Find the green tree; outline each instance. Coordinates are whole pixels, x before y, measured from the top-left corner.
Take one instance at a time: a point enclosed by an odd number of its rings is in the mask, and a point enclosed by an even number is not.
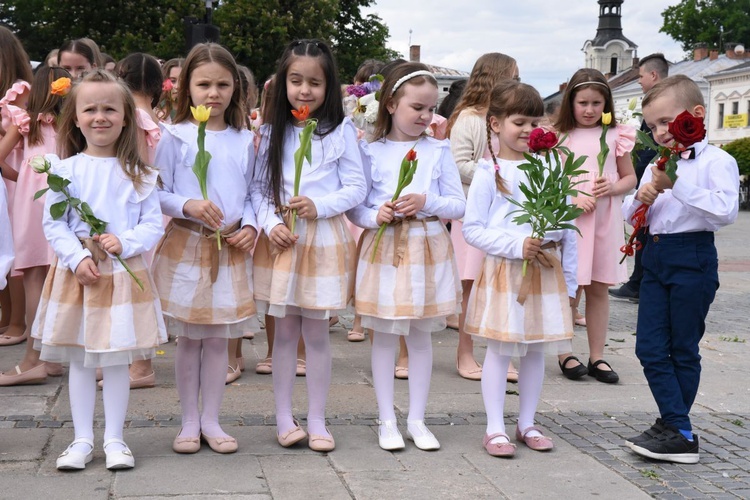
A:
[[[163,0],[102,2],[98,0],[7,0],[1,3],[0,20],[16,33],[32,59],[42,60],[49,51],[62,45],[66,40],[84,37],[88,37],[97,42],[101,49],[118,59],[132,52],[147,52],[160,57],[168,57],[184,52],[184,30],[182,19],[186,16],[202,16],[204,11],[203,4],[194,0]]]
[[[682,0],[677,4],[667,8],[661,13],[664,21],[660,31],[667,34],[680,43],[685,51],[690,52],[697,43],[704,43],[712,47],[717,47],[728,42],[742,43],[746,47],[750,46],[750,0]]]
[[[385,62],[400,57],[399,53],[386,47],[386,42],[389,36],[389,29],[375,13],[362,17],[361,9],[374,3],[374,0],[339,0],[340,7],[336,21],[336,32],[333,49],[337,59],[340,77],[342,82],[351,82],[360,64],[367,59],[377,59]]]
[[[725,151],[735,158],[738,164],[740,174],[745,175],[750,175],[750,137],[738,139],[729,143],[723,147]]]
[[[333,21],[338,11],[338,0],[226,0],[215,10],[214,20],[221,30],[221,43],[231,51],[239,63],[247,65],[256,75],[261,82],[275,71],[278,59],[289,42],[301,38],[315,38],[330,41],[334,35],[335,27]]]

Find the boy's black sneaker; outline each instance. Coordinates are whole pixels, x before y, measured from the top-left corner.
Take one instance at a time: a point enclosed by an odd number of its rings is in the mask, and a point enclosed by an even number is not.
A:
[[[626,445],[632,448],[633,444],[639,444],[646,441],[650,440],[665,430],[665,427],[661,418],[657,418],[655,424],[645,431],[639,435],[631,438],[626,439]]]
[[[697,434],[693,434],[693,442],[688,440],[675,428],[666,424],[664,431],[649,440],[632,445],[631,448],[634,452],[642,456],[654,459],[671,462],[689,464],[696,464],[699,460],[699,439]]]

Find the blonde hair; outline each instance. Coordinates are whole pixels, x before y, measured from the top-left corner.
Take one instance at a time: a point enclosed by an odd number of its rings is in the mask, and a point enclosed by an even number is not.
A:
[[[447,136],[450,137],[450,132],[461,112],[466,109],[474,109],[481,113],[486,110],[490,99],[490,92],[497,83],[505,79],[512,79],[517,68],[517,63],[515,59],[502,53],[488,53],[479,57],[475,63],[460,99],[448,120],[447,127]]]
[[[645,96],[642,102],[642,108],[644,108],[660,97],[667,95],[671,96],[677,103],[681,107],[683,107],[687,110],[699,106],[705,106],[705,102],[701,91],[697,84],[691,79],[684,75],[674,75],[657,82]]]
[[[86,139],[76,124],[76,102],[82,87],[87,84],[97,84],[114,85],[119,91],[123,99],[124,117],[124,127],[115,144],[115,154],[123,171],[138,189],[142,185],[143,177],[151,173],[154,169],[143,161],[140,154],[138,144],[140,131],[136,122],[136,109],[133,97],[126,85],[112,74],[102,69],[95,69],[85,75],[79,83],[75,84],[66,98],[58,124],[57,144],[60,157],[64,159],[75,155],[85,150],[87,145]]]

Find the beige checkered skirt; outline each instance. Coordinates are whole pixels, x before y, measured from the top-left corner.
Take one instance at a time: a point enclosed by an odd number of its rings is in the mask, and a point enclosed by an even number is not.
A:
[[[333,314],[344,311],[352,300],[354,284],[356,257],[356,246],[342,214],[331,218],[308,220],[298,218],[295,231],[299,236],[297,243],[290,248],[277,253],[264,233],[260,237],[254,253],[255,296],[259,309],[275,317],[284,317],[288,314],[299,315],[316,319],[327,319]]]
[[[74,273],[67,268],[59,265],[56,257],[46,278],[32,333],[41,349],[41,359],[52,362],[63,362],[83,358],[85,367],[100,367],[129,364],[134,360],[152,358],[158,345],[167,341],[167,335],[158,298],[155,292],[155,284],[141,255],[124,260],[144,285],[145,291],[141,290],[135,282],[116,260],[99,251],[98,259],[99,279],[92,285],[84,286],[79,283]]]
[[[177,321],[169,321],[170,327],[184,323],[191,325],[237,325],[223,330],[225,333],[217,334],[216,329],[211,329],[213,333],[200,334],[195,327],[197,338],[219,336],[234,338],[241,336],[244,331],[257,331],[258,326],[252,288],[253,282],[253,266],[251,253],[241,251],[223,241],[221,250],[218,249],[215,233],[208,231],[197,232],[172,220],[167,227],[164,236],[157,247],[152,266],[155,283],[161,299],[161,305],[165,315]],[[191,339],[195,336],[177,330],[176,335],[187,334]]]
[[[531,261],[528,266],[525,287],[522,275],[523,260],[509,259],[491,255],[485,257],[481,271],[472,288],[468,304],[464,328],[467,333],[506,343],[503,347],[503,353],[524,356],[528,349],[542,349],[556,354],[570,351],[573,334],[573,324],[567,289],[560,261],[560,251],[558,247],[543,250],[554,267],[544,267],[537,261]],[[519,294],[525,297],[523,304],[519,303]]]
[[[373,263],[371,259],[377,230],[366,230],[360,241],[356,286],[356,312],[362,316],[362,326],[380,332],[407,335],[411,327],[426,331],[438,331],[446,328],[446,317],[459,313],[461,308],[462,290],[450,237],[443,223],[432,219],[408,220],[387,226],[378,247]]]

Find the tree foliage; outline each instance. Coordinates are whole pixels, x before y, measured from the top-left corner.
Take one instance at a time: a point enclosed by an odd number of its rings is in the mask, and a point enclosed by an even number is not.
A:
[[[398,53],[386,47],[386,42],[389,36],[389,31],[387,26],[383,24],[379,16],[372,14],[362,17],[361,9],[372,4],[374,0],[339,0],[340,7],[336,21],[336,33],[334,37],[334,51],[339,67],[341,82],[351,82],[360,64],[367,59],[375,59],[387,62],[399,57]]]
[[[330,43],[337,57],[342,78],[349,81],[362,61],[367,58],[390,59],[396,53],[386,48],[388,29],[378,16],[371,14],[363,17],[360,10],[372,4],[373,0],[224,0],[213,10],[213,21],[220,29],[220,42],[230,50],[238,62],[249,67],[261,81],[273,73],[278,58],[287,44],[296,38],[318,38]],[[85,37],[95,40],[103,51],[118,59],[132,52],[147,52],[164,59],[185,55],[185,30],[183,19],[188,16],[204,21],[205,3],[200,0],[122,0],[118,1],[84,0],[5,0],[0,3],[0,21],[16,33],[32,59],[41,61],[50,50],[60,46],[66,40]]]
[[[734,157],[738,164],[740,174],[745,175],[750,175],[750,137],[746,137],[730,142],[722,148],[733,157]]]
[[[665,9],[662,13],[664,21],[660,31],[670,36],[681,44],[684,50],[690,52],[697,43],[704,43],[711,47],[718,47],[723,50],[719,45],[731,42],[741,43],[746,47],[750,47],[750,0],[683,0],[678,3]]]

